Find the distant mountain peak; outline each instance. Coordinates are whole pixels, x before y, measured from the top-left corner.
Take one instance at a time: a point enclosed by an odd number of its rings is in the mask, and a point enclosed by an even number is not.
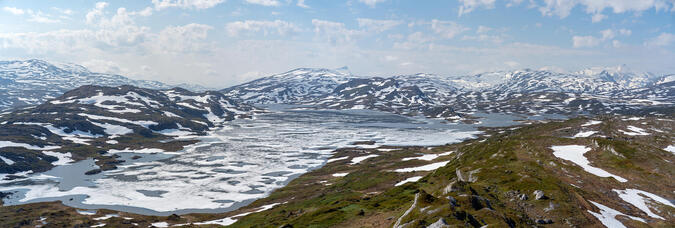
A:
[[[335,71],[342,73],[346,75],[352,75],[352,74],[348,66],[342,66],[344,67],[336,68]]]
[[[40,104],[49,99],[59,96],[65,92],[86,85],[113,86],[127,85],[131,85],[139,87],[155,89],[164,89],[172,87],[158,81],[135,80],[120,75],[91,72],[84,66],[71,63],[63,63],[53,62],[37,59],[29,59],[27,60],[22,60],[0,61],[0,110],[3,110],[15,107],[36,105]]]
[[[336,69],[320,68],[298,68],[282,73],[269,76],[275,78],[294,78],[315,77],[340,77],[351,76],[351,73],[347,70],[349,69],[344,67]]]

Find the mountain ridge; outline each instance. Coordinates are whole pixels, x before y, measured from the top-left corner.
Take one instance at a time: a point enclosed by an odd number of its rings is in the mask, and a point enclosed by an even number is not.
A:
[[[541,113],[562,114],[589,113],[602,114],[616,111],[629,112],[640,108],[635,105],[668,105],[675,96],[675,88],[671,82],[675,78],[673,74],[661,75],[633,72],[624,67],[606,68],[596,71],[584,71],[580,73],[559,73],[551,71],[526,69],[522,70],[483,73],[470,76],[443,76],[422,73],[387,77],[361,77],[337,73],[329,69],[300,68],[283,73],[261,78],[239,85],[220,90],[234,99],[247,104],[261,104],[280,103],[311,106],[332,109],[371,109],[407,115],[422,115],[428,117],[457,121],[467,114],[478,112],[500,112],[504,111],[523,114],[536,115]],[[401,94],[403,87],[411,90]],[[665,112],[672,112],[672,108],[666,108]],[[439,107],[446,107],[443,111],[439,111]]]
[[[47,100],[59,96],[67,91],[86,85],[116,86],[127,85],[131,85],[139,87],[155,89],[167,89],[175,87],[158,81],[140,80],[135,80],[121,75],[93,72],[83,66],[69,63],[52,63],[47,61],[35,59],[24,60],[0,61],[0,110],[6,110],[11,108],[41,104]],[[203,91],[207,89],[201,86],[184,84],[183,87],[189,87],[193,90]]]

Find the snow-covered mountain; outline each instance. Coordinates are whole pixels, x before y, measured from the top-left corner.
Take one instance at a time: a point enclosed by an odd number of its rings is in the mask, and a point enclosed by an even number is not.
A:
[[[332,92],[320,97],[315,101],[307,101],[303,103],[319,105],[336,109],[368,109],[385,110],[395,112],[400,109],[413,110],[423,106],[431,105],[433,102],[417,85],[406,85],[393,78],[375,78],[361,79],[352,79],[345,83],[338,85]]]
[[[99,166],[113,168],[115,164],[107,164],[106,161],[114,162],[109,151],[159,151],[168,150],[177,151],[194,141],[186,140],[193,136],[206,134],[210,127],[221,125],[227,121],[237,118],[248,118],[255,110],[251,106],[240,104],[215,91],[198,93],[179,88],[164,90],[155,90],[124,85],[118,87],[84,86],[67,92],[61,96],[37,106],[20,109],[0,115],[0,156],[13,161],[0,163],[0,173],[12,173],[28,171],[43,171],[49,169],[56,160],[54,157],[67,157],[74,160],[95,157]]]
[[[533,70],[527,69],[508,72],[493,72],[474,75],[455,77],[450,77],[452,85],[458,88],[469,91],[481,91],[494,90],[508,92],[540,92],[544,91],[598,94],[602,94],[621,90],[641,88],[653,85],[665,76],[648,73],[643,73],[633,72],[622,66],[611,68],[591,68],[577,72],[569,73],[560,73],[542,70]]]
[[[130,85],[138,87],[154,89],[166,89],[174,87],[157,81],[135,80],[119,75],[92,72],[82,66],[73,64],[51,63],[46,61],[33,59],[24,61],[0,61],[0,110],[16,107],[41,104],[45,101],[59,96],[65,92],[79,87],[85,85],[115,86],[126,85]],[[191,86],[190,90],[202,91],[206,89],[196,86]]]
[[[310,105],[333,109],[371,109],[412,115],[421,114],[430,117],[457,119],[457,113],[490,112],[512,112],[533,114],[546,113],[604,113],[614,111],[619,105],[622,110],[632,109],[626,105],[642,104],[647,105],[668,105],[673,98],[673,75],[661,75],[634,72],[623,66],[611,68],[596,68],[570,73],[561,73],[549,71],[528,69],[508,72],[494,72],[463,76],[441,76],[430,74],[398,75],[386,78],[376,77],[359,77],[326,69],[298,69],[281,74],[267,77],[223,90],[228,95],[240,101],[251,104],[285,103]]]
[[[349,73],[347,68],[333,69],[298,68],[287,72],[266,77],[222,90],[222,92],[228,96],[241,100],[247,103],[263,104],[278,103],[292,103],[309,101],[326,95],[332,92],[339,85],[356,78]]]

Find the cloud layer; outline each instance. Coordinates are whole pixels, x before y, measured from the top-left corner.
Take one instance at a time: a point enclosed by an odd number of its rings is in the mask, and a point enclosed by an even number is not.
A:
[[[38,58],[78,63],[99,71],[122,74],[141,79],[149,79],[177,83],[187,82],[222,87],[297,67],[321,67],[332,68],[348,65],[355,74],[380,76],[423,72],[443,74],[465,74],[486,71],[515,69],[524,67],[575,70],[594,65],[610,65],[627,64],[637,69],[661,72],[675,72],[675,66],[667,61],[675,58],[675,26],[663,18],[671,18],[675,11],[672,1],[658,0],[633,1],[547,0],[460,0],[441,4],[429,2],[420,3],[419,9],[393,1],[378,0],[334,1],[294,0],[147,0],[124,4],[117,2],[99,2],[81,6],[56,6],[43,2],[44,7],[32,8],[28,5],[6,5],[1,8],[0,20],[11,21],[0,34],[0,59]],[[504,11],[519,11],[524,19],[513,19]]]

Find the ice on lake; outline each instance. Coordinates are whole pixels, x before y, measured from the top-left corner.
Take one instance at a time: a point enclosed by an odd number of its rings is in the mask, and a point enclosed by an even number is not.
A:
[[[198,136],[201,142],[190,146],[177,153],[135,153],[131,151],[119,153],[126,162],[120,165],[118,169],[104,172],[94,176],[85,176],[81,174],[95,167],[91,159],[56,167],[48,178],[36,178],[0,184],[0,191],[16,193],[4,200],[6,205],[59,200],[70,206],[85,209],[112,209],[154,215],[182,214],[196,212],[223,212],[233,210],[267,195],[272,191],[283,186],[293,178],[325,164],[335,148],[361,146],[351,144],[360,141],[375,141],[374,147],[385,145],[405,145],[428,146],[459,142],[481,133],[475,128],[482,125],[458,124],[444,124],[436,120],[406,117],[385,113],[363,110],[336,111],[318,110],[296,110],[272,107],[270,113],[257,115],[255,119],[241,119],[226,123],[221,127],[214,129],[206,136]],[[490,126],[515,124],[511,119],[500,116],[498,121],[480,120]],[[141,159],[130,159],[135,155],[140,155]]]

